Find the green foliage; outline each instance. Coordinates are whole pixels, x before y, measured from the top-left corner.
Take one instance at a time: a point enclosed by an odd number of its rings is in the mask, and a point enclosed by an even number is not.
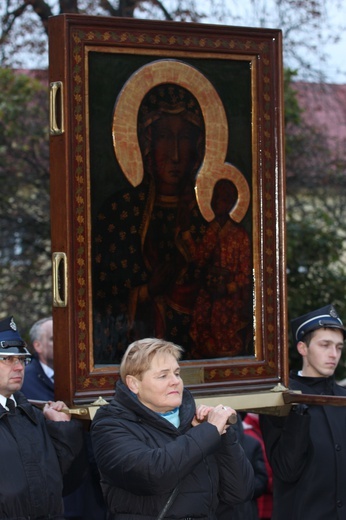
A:
[[[296,92],[293,85],[294,80],[297,75],[297,71],[292,70],[288,68],[284,70],[284,94],[285,116],[285,123],[286,127],[290,124],[299,125],[301,122],[301,118],[302,110],[299,105]]]
[[[287,247],[287,272],[289,317],[292,318],[331,303],[335,305],[341,316],[346,316],[346,307],[344,301],[344,288],[346,284],[346,269],[345,264],[341,257],[344,245],[344,237],[340,236],[333,220],[327,212],[323,209],[312,208],[311,212],[302,219],[295,214],[288,214],[287,229],[288,242]],[[292,344],[290,359],[292,367],[300,368],[300,358]]]
[[[46,86],[34,79],[22,74],[18,74],[8,69],[0,69],[0,238],[1,316],[14,314],[18,323],[26,328],[37,318],[49,311],[51,306],[49,188],[48,98]]]

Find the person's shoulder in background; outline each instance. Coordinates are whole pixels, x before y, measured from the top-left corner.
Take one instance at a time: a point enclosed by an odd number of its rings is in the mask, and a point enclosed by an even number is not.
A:
[[[44,372],[38,359],[34,356],[30,364],[26,366],[23,385],[21,391],[28,399],[41,401],[45,401],[54,400],[54,385]]]

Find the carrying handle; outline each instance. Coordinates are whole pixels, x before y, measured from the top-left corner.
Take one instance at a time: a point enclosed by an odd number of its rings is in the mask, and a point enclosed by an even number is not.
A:
[[[52,265],[53,269],[52,273],[53,281],[53,307],[67,307],[68,289],[67,260],[66,254],[62,252],[55,252],[52,256]]]
[[[49,94],[50,102],[50,135],[61,135],[64,131],[63,101],[63,83],[60,81],[50,83],[50,96]]]

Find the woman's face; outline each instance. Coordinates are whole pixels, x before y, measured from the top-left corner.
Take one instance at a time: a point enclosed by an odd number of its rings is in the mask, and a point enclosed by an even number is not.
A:
[[[179,189],[183,180],[187,178],[191,173],[191,168],[195,164],[197,155],[197,128],[191,123],[187,121],[180,115],[172,115],[168,114],[153,124],[153,132],[152,137],[153,147],[152,151],[154,171],[155,171],[157,189],[158,193],[169,195],[173,195],[179,193]]]
[[[180,374],[180,368],[177,361],[173,355],[169,354],[156,354],[153,358],[149,369],[143,373],[141,381],[133,376],[126,376],[131,379],[130,385],[127,381],[129,388],[136,393],[138,398],[143,405],[156,412],[163,413],[170,411],[181,405],[183,390],[183,383]]]

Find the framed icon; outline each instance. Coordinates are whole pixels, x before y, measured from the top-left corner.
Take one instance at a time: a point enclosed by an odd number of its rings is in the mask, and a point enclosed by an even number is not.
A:
[[[61,369],[55,379],[58,396],[71,404],[113,395],[123,352],[132,341],[146,337],[160,337],[181,345],[185,351],[181,362],[183,382],[198,396],[265,390],[288,380],[285,257],[285,193],[283,147],[282,43],[281,31],[184,23],[62,15],[49,20],[50,54],[50,88],[51,212],[52,230],[55,358]]]

